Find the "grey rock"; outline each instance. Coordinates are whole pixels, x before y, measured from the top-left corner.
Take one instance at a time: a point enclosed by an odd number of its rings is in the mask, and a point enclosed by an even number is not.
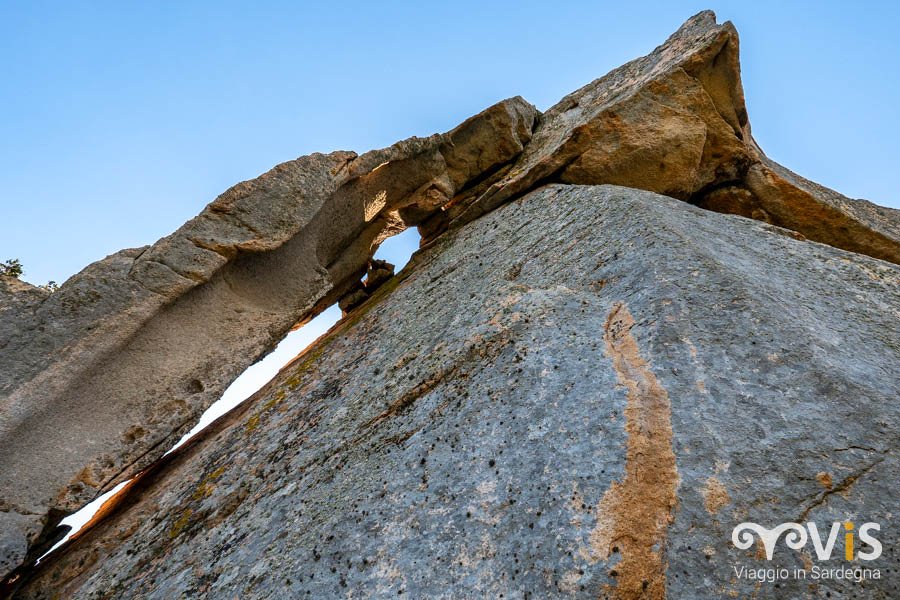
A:
[[[176,232],[148,247],[123,250],[87,267],[52,294],[14,279],[0,278],[0,512],[19,525],[0,530],[0,575],[26,559],[26,548],[39,546],[64,514],[76,510],[107,489],[153,463],[192,427],[200,415],[244,369],[267,353],[292,328],[332,304],[364,274],[375,248],[385,237],[430,216],[472,180],[490,179],[490,172],[515,159],[530,138],[537,110],[518,97],[496,104],[447,133],[408,140],[358,156],[350,151],[311,155],[281,164],[262,176],[229,189]]]
[[[734,565],[802,567],[809,556],[780,545],[771,564],[731,545],[731,529],[744,520],[771,527],[783,521],[876,521],[884,548],[896,548],[898,532],[887,524],[900,508],[893,488],[900,475],[897,454],[900,341],[900,267],[807,240],[767,223],[711,212],[650,192],[614,186],[548,185],[442,236],[418,252],[407,267],[290,364],[257,394],[133,482],[76,541],[34,573],[18,598],[229,598],[316,597],[513,598],[745,598],[892,597],[897,556],[888,552],[868,566],[881,568],[882,580],[780,581],[780,587],[734,577]]]
[[[865,519],[884,523],[898,510],[888,483],[897,479],[898,287],[900,212],[848,198],[804,179],[767,158],[752,138],[741,86],[737,33],[707,10],[690,19],[663,45],[569,95],[543,115],[519,97],[495,105],[445,134],[410,139],[360,156],[346,152],[301,157],[227,191],[179,230],[149,247],[124,250],[86,268],[53,293],[0,276],[0,574],[32,559],[52,540],[58,519],[125,478],[143,472],[101,510],[88,530],[38,570],[20,569],[9,579],[24,597],[168,597],[383,596],[406,592],[414,597],[567,596],[635,598],[847,594],[890,597],[889,581],[784,582],[768,589],[734,575],[734,564],[759,565],[759,558],[729,545],[734,524]],[[267,352],[286,333],[338,300],[346,318],[250,400],[177,452],[158,459],[242,370]],[[370,259],[381,240],[410,226],[418,227],[424,243],[413,264],[398,275]],[[808,564],[811,555],[782,551],[770,566]],[[882,529],[884,547],[896,544],[896,533]]]

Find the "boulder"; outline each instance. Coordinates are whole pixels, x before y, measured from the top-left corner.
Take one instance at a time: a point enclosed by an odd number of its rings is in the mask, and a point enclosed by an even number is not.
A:
[[[779,542],[771,562],[732,545],[732,530],[741,523],[815,522],[823,532],[835,521],[881,522],[877,537],[887,550],[900,542],[890,520],[896,512],[898,398],[900,267],[877,259],[798,239],[790,231],[738,216],[717,214],[650,192],[623,187],[552,185],[540,188],[444,236],[418,253],[403,271],[301,355],[252,398],[151,469],[106,508],[104,516],[31,577],[18,598],[108,598],[437,597],[468,598],[745,598],[892,597],[894,559],[888,555],[862,566],[881,567],[882,579],[783,580],[778,587],[735,575],[734,566],[790,568],[840,566],[842,541],[832,562],[818,562],[811,543],[798,552]]]
[[[357,282],[347,293],[338,300],[338,305],[342,312],[342,316],[346,316],[348,313],[361,304],[371,295],[384,283],[394,276],[394,265],[382,260],[372,259],[369,264],[365,280]]]

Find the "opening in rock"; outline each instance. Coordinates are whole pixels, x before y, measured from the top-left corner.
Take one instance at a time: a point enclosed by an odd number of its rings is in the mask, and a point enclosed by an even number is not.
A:
[[[251,396],[276,375],[281,368],[332,327],[341,317],[341,310],[334,304],[300,328],[288,333],[271,353],[245,370],[226,390],[220,399],[212,404],[202,415],[196,425],[165,454],[170,453],[185,443],[204,428]],[[421,239],[414,227],[387,239],[377,249],[374,258],[392,263],[398,272],[407,264],[411,256],[418,248]],[[131,480],[120,483],[76,512],[63,519],[58,526],[71,528],[64,537],[39,558],[39,562],[81,530],[101,508],[103,504],[126,486]]]
[[[407,264],[411,256],[419,247],[421,237],[418,234],[415,228],[409,228],[401,233],[385,240],[374,254],[374,259],[384,260],[395,265],[398,272]]]
[[[121,490],[130,480],[120,483],[88,504],[78,511],[65,518],[60,522],[59,527],[70,527],[69,532],[38,559],[37,563],[40,563],[44,558],[66,542],[89,522],[105,502]]]

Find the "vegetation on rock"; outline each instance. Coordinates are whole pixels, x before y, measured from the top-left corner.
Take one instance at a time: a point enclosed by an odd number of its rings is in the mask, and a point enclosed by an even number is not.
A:
[[[16,278],[19,278],[23,273],[23,268],[19,259],[9,259],[0,264],[0,275]]]

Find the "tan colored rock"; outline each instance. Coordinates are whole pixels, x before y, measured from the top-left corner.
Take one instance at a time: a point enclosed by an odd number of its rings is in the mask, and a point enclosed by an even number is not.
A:
[[[517,157],[530,137],[537,111],[519,97],[494,105],[445,134],[409,139],[359,156],[349,151],[310,155],[279,165],[260,177],[229,189],[173,234],[148,247],[121,251],[87,267],[52,294],[8,277],[0,281],[0,572],[9,573],[44,542],[62,517],[153,462],[193,426],[199,416],[245,368],[270,351],[289,329],[332,304],[364,275],[375,248],[386,237],[428,217],[459,190]]]
[[[834,191],[804,179],[759,153],[760,161],[750,168],[744,180],[745,188],[750,191],[760,210],[765,211],[769,223],[796,230],[812,240],[900,264],[900,211],[876,205],[865,200],[848,198]],[[715,205],[708,208],[716,209]]]
[[[703,11],[686,22],[676,33],[650,54],[626,64],[562,99],[544,114],[528,148],[502,179],[483,191],[452,201],[446,221],[467,222],[543,183],[615,184],[648,190],[685,200],[714,211],[738,214],[797,231],[809,239],[900,264],[900,211],[879,207],[862,200],[854,200],[803,179],[766,157],[752,138],[740,78],[738,34],[730,22],[718,25],[712,11]],[[426,237],[442,230],[430,222],[422,231]]]
[[[395,265],[383,260],[372,259],[369,264],[365,284],[366,289],[371,293],[387,281],[394,275]]]
[[[368,297],[365,287],[362,282],[358,282],[352,289],[339,299],[338,304],[343,316],[350,312],[354,308],[363,303]]]

